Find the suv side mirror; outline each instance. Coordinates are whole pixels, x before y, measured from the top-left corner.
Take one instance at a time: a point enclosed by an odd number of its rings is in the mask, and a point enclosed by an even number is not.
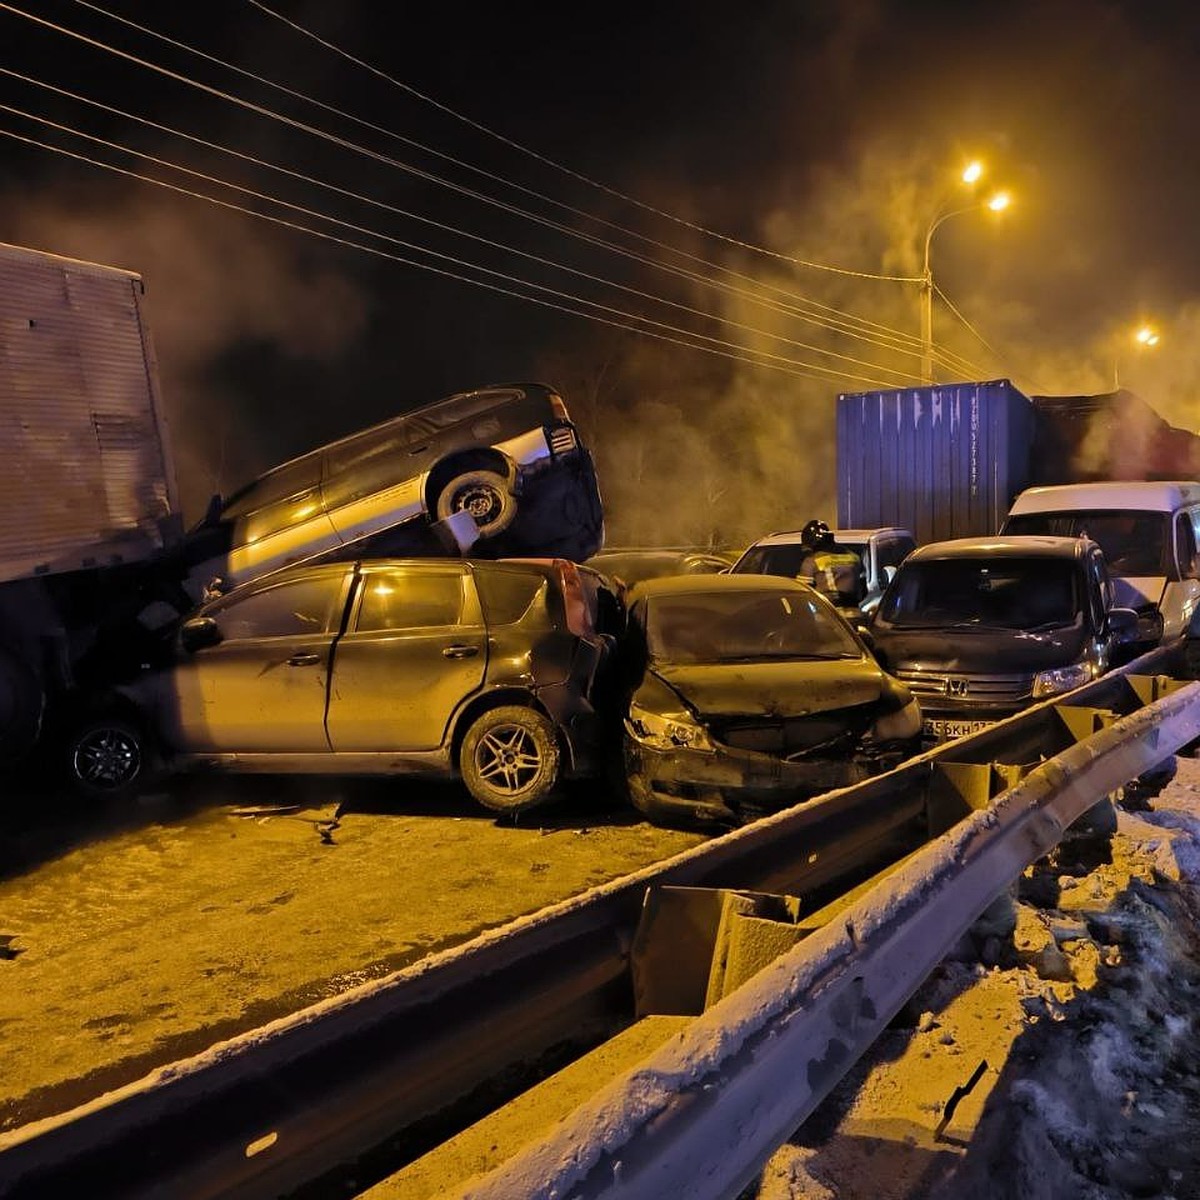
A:
[[[180,642],[186,652],[191,653],[218,644],[223,636],[215,620],[203,616],[190,619],[183,624],[180,631]]]
[[[1129,608],[1114,608],[1109,610],[1106,621],[1107,629],[1118,645],[1125,645],[1142,641],[1156,641],[1161,638],[1162,630],[1161,616],[1157,613],[1142,615]]]

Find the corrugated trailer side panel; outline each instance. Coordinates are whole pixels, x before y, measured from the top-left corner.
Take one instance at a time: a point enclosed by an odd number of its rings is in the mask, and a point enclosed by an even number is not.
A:
[[[5,471],[0,474],[0,580],[145,558],[163,546],[163,520],[179,509],[154,363],[140,309],[141,279],[133,273],[0,245],[0,440],[5,450]]]
[[[1015,494],[1027,485],[1033,412],[1029,400],[1006,380],[885,391],[844,394],[838,397],[837,438],[838,476],[838,525],[856,528],[896,525],[913,530],[920,542],[996,533]]]

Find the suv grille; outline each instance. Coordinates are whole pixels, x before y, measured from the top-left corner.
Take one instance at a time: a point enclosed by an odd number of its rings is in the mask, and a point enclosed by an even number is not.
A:
[[[1023,702],[1031,699],[1034,674],[973,674],[906,669],[892,672],[920,698],[940,698],[978,704]]]

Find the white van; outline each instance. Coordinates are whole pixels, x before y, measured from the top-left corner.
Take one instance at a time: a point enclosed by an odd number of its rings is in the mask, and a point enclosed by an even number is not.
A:
[[[1157,613],[1161,618],[1161,631],[1146,628],[1142,640],[1167,643],[1200,637],[1200,483],[1193,481],[1105,481],[1031,488],[1021,493],[1013,504],[1000,532],[1007,535],[1088,536],[1102,547],[1116,590],[1115,603],[1147,616]]]

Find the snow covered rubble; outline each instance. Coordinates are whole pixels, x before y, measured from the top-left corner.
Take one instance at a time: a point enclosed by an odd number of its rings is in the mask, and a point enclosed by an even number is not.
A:
[[[1197,1200],[1200,1188],[1200,761],[1180,757],[1176,778],[1147,802],[1131,793],[1122,804],[1110,850],[1092,838],[1072,836],[1052,855],[1025,872],[1018,889],[1016,932],[979,923],[954,956],[939,967],[872,1050],[770,1163],[750,1195],[759,1200],[957,1200],[966,1196],[1000,1200],[1112,1200],[1147,1196]]]

